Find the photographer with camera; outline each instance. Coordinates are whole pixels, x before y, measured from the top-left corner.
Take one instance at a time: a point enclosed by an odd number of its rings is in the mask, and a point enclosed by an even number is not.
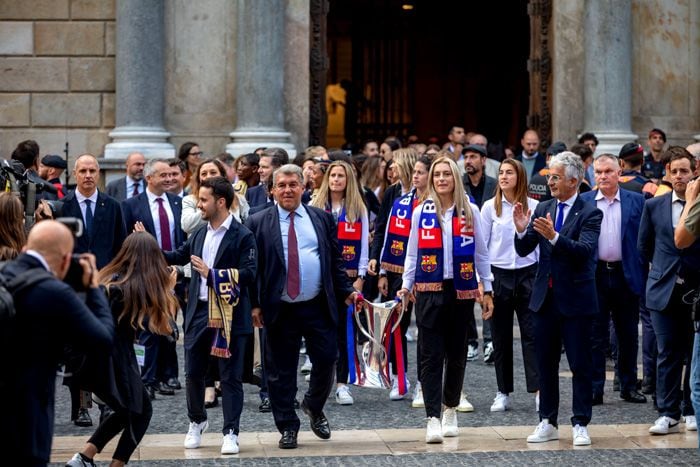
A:
[[[26,248],[17,259],[7,264],[1,273],[8,281],[28,270],[47,271],[52,274],[29,288],[14,293],[15,316],[10,325],[14,327],[2,343],[2,371],[0,375],[0,400],[2,404],[3,422],[0,429],[0,450],[12,453],[18,465],[46,465],[50,457],[54,418],[56,369],[62,357],[64,346],[70,344],[81,350],[89,350],[91,354],[108,353],[114,337],[114,324],[104,292],[100,290],[94,254],[81,254],[79,261],[82,271],[81,283],[86,289],[86,301],[81,300],[73,289],[62,281],[70,269],[74,241],[70,230],[63,224],[53,221],[45,221],[38,224],[30,231]]]

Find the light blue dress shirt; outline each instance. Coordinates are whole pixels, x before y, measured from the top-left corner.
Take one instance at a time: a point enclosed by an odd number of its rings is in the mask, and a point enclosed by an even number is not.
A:
[[[281,297],[282,301],[291,303],[307,301],[316,297],[321,292],[321,269],[319,247],[319,242],[309,214],[302,204],[295,209],[294,225],[297,239],[300,274],[300,282],[301,288],[300,293],[295,299],[291,299],[287,293],[286,283]],[[280,230],[283,246],[285,265],[288,268],[288,234],[290,222],[289,216],[290,212],[277,205],[279,217]]]

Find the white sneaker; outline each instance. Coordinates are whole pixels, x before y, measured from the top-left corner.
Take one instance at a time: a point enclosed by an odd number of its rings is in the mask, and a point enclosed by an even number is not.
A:
[[[403,400],[405,395],[405,394],[400,394],[399,389],[399,384],[398,377],[393,377],[392,387],[390,393],[390,400],[394,401]],[[408,380],[406,380],[406,394],[410,390],[410,384]]]
[[[493,342],[489,342],[485,345],[484,350],[484,362],[487,363],[494,363],[494,357],[495,359]]]
[[[535,400],[536,412],[539,413],[540,401],[540,395],[539,391],[537,391],[535,396]]]
[[[424,401],[421,383],[417,382],[414,392],[414,394],[411,406],[414,408],[422,408],[426,405],[424,405]]]
[[[572,430],[573,442],[573,446],[586,446],[591,445],[591,440],[586,427],[585,426],[575,425]]]
[[[665,416],[660,416],[654,423],[654,425],[649,428],[649,433],[653,434],[662,435],[679,432],[679,422],[672,418]]]
[[[342,405],[353,405],[354,400],[347,385],[343,385],[338,387],[335,394],[335,399],[337,404]]]
[[[311,372],[312,368],[312,364],[310,359],[308,355],[306,357],[305,363],[301,366],[300,370],[301,374],[308,374]]]
[[[558,432],[557,428],[550,424],[548,419],[543,419],[537,426],[531,435],[527,436],[527,442],[532,443],[538,443],[550,441],[554,440],[558,440]]]
[[[697,431],[697,425],[696,416],[694,415],[689,415],[684,417],[685,421],[686,429],[686,431]]]
[[[408,342],[413,342],[417,341],[418,334],[418,330],[417,326],[413,325],[407,329],[406,336],[406,338]]]
[[[462,392],[460,397],[460,401],[459,404],[456,409],[459,412],[473,412],[474,408],[472,404],[467,400],[466,393]]]
[[[430,417],[428,420],[426,434],[426,443],[443,443],[442,427],[439,419],[435,417]]]
[[[229,433],[223,436],[223,441],[221,449],[221,454],[239,454],[239,449],[238,436],[232,432],[234,431],[230,429]]]
[[[184,445],[185,449],[194,449],[200,447],[201,443],[201,437],[208,427],[208,421],[206,420],[200,423],[190,422],[188,432],[185,438]]]
[[[96,467],[96,464],[92,461],[86,460],[82,457],[80,453],[76,453],[65,465],[67,467]]]
[[[467,361],[473,361],[477,359],[478,357],[478,346],[469,344],[468,347],[467,357]]]
[[[442,437],[457,437],[459,434],[457,416],[455,408],[445,408],[443,413],[441,422],[442,430]]]
[[[509,395],[497,392],[496,396],[492,405],[490,409],[491,412],[503,412],[510,409],[510,404]]]

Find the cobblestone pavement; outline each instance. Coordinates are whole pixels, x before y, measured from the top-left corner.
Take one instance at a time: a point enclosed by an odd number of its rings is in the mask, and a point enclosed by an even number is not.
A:
[[[452,465],[499,465],[592,463],[603,464],[700,464],[697,450],[681,449],[646,450],[601,450],[580,451],[501,452],[454,454],[413,454],[397,456],[363,456],[359,451],[358,456],[299,458],[257,458],[253,460],[240,459],[242,465],[300,465],[310,463],[317,465],[364,465],[372,463],[411,465],[440,463]],[[458,414],[461,427],[535,425],[538,421],[533,396],[525,391],[520,340],[514,343],[515,355],[515,392],[511,394],[512,410],[492,414],[489,409],[496,392],[495,371],[493,365],[484,364],[481,349],[478,361],[468,363],[463,386],[476,410],[471,413]],[[388,390],[352,387],[352,393],[356,403],[352,406],[338,406],[332,394],[324,410],[333,430],[425,428],[425,410],[411,408],[409,397],[402,401],[389,401]],[[612,391],[612,381],[607,381],[603,405],[593,408],[592,424],[650,424],[658,417],[650,401],[646,404],[630,404],[619,399],[619,393]],[[158,396],[154,403],[154,413],[148,434],[180,433],[184,436],[188,426],[184,388],[173,396]],[[259,397],[257,387],[244,384],[245,401],[241,421],[241,432],[276,432],[271,414],[258,413]],[[93,428],[78,428],[69,421],[70,405],[68,390],[59,383],[57,391],[55,436],[84,436],[87,440]],[[562,355],[560,378],[561,402],[559,423],[566,427],[571,408],[571,385],[566,358]],[[160,461],[132,461],[132,465],[228,465],[239,460],[208,459],[204,460]],[[208,411],[211,432],[221,431],[222,414],[220,405]],[[412,386],[415,381],[415,343],[409,343],[409,376]],[[307,386],[303,376],[298,376],[299,399]],[[181,362],[181,381],[185,384],[182,369],[182,346],[178,345],[178,352]],[[92,408],[91,413],[96,423],[98,415],[97,408]],[[302,430],[308,430],[304,417],[302,413]]]

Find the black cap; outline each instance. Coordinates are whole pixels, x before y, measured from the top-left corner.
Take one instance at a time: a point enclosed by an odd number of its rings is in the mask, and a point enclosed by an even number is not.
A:
[[[547,149],[545,154],[553,156],[558,154],[567,150],[567,148],[566,144],[560,141],[559,141],[552,143]]]
[[[651,138],[652,135],[655,134],[659,134],[662,138],[662,139],[665,143],[667,140],[665,132],[662,130],[657,128],[653,128],[653,129],[649,131],[648,137]]]
[[[470,145],[465,146],[463,150],[462,149],[462,154],[466,154],[468,152],[474,152],[479,154],[483,157],[487,157],[487,149],[482,145],[472,144],[468,144]]]
[[[636,155],[644,152],[642,146],[635,142],[631,142],[625,144],[621,149],[619,153],[619,157],[623,159],[627,157]]]
[[[45,155],[41,160],[42,165],[59,169],[65,170],[67,167],[67,162],[61,157],[57,155]]]

